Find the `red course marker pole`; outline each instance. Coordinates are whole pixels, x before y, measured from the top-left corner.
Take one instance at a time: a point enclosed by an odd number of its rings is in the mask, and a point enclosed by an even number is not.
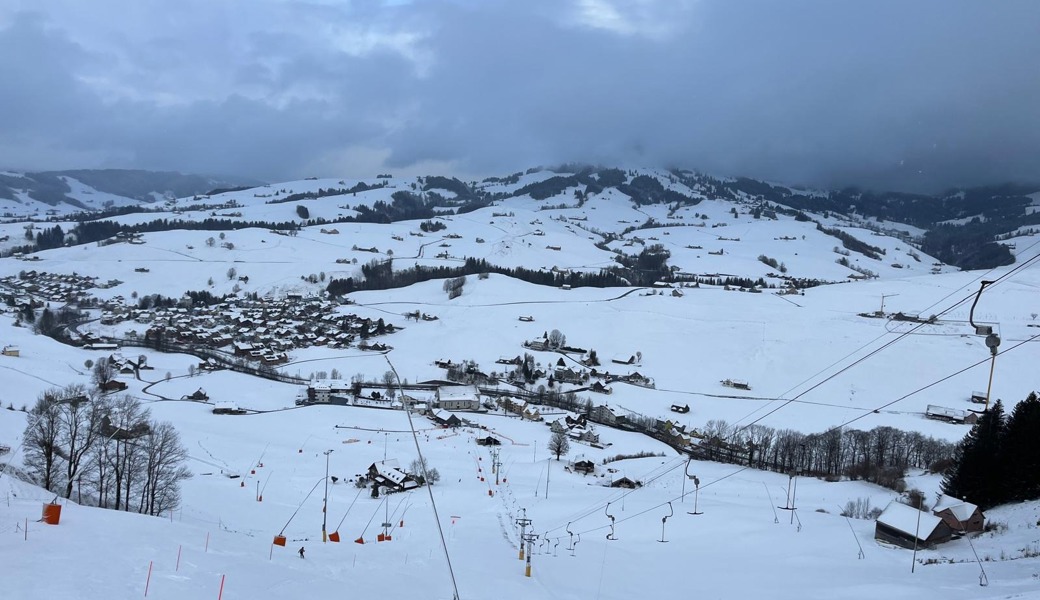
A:
[[[222,575],[221,580],[220,587],[218,595],[218,600],[222,600],[222,594],[226,575]]]

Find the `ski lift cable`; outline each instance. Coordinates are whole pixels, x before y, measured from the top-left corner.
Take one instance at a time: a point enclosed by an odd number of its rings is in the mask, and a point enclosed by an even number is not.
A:
[[[955,372],[881,406],[878,410],[885,408],[971,369],[989,361],[987,358]],[[668,500],[633,514],[617,520],[615,524],[619,524],[668,505]],[[700,486],[704,489],[752,468],[745,466],[731,472]],[[873,409],[863,414],[832,428],[820,435],[825,435],[830,431],[842,428],[872,413]],[[1001,352],[1003,354],[1040,338],[1040,333]],[[607,529],[611,526],[605,525],[582,531],[581,533],[589,533]],[[680,499],[676,497],[672,501]]]
[[[346,510],[341,520],[337,526],[335,531],[338,531],[342,525],[350,511],[358,499],[361,493],[367,488],[362,487],[358,489],[358,492]]]
[[[432,490],[432,485],[426,484],[427,489],[438,532],[453,590],[453,600],[459,600],[459,595],[457,583],[443,529]],[[423,456],[418,437],[411,415],[411,410],[408,403],[404,403],[406,415],[412,435],[413,440],[419,459],[419,465],[425,481],[430,482],[427,472],[426,462]],[[390,367],[398,386],[401,392],[401,380],[397,371],[387,354],[382,355]]]
[[[562,524],[553,527],[547,531],[554,531],[565,528],[570,523],[574,523],[599,513],[603,508],[603,503],[600,501],[579,512],[573,513],[569,516],[567,521]],[[658,470],[663,469],[661,472],[645,479],[644,486],[654,482],[672,472],[680,466],[684,466],[689,458],[684,456],[679,456],[665,463],[650,473]],[[621,501],[631,494],[643,488],[629,489],[617,492],[609,498],[608,503],[615,503]]]
[[[298,513],[302,507],[317,488],[326,478],[320,478],[315,484],[310,492],[306,495],[285,525],[279,533],[279,536],[283,534],[285,530]]]
[[[911,334],[925,325],[921,323],[889,342],[828,377],[784,404],[734,432],[734,436],[768,416],[787,406],[793,401],[895,343]],[[860,415],[828,430],[825,434],[831,431],[842,428],[871,414],[876,410],[881,410],[989,361],[988,358],[972,364],[883,405],[875,409],[868,410]],[[1016,271],[1027,268],[1040,259],[1039,253],[995,280],[989,287],[1012,276]],[[707,483],[701,487],[706,488],[745,471],[752,467],[741,467],[741,468]],[[668,503],[664,502],[621,519],[618,524],[664,506]],[[1004,354],[1040,338],[1040,333],[998,353]],[[949,312],[975,296],[974,292],[937,314],[940,315]],[[575,522],[599,512],[599,504],[572,521]],[[581,533],[587,533],[607,529],[609,525],[586,530]],[[678,467],[672,467],[654,479],[658,479]],[[548,531],[555,531],[563,526],[557,526]],[[634,490],[629,490],[620,497],[626,496]],[[1032,245],[1040,244],[1039,240]]]
[[[730,437],[737,435],[767,417],[782,409],[846,371],[916,332],[928,323],[919,323],[878,348],[877,348],[823,379],[789,399],[785,400],[780,406],[768,412],[736,430]],[[867,343],[781,394],[781,398],[789,393],[870,346],[888,334],[888,331]],[[1040,252],[991,282],[987,287],[991,287],[1011,277],[1018,271],[1032,266],[1040,257]],[[978,295],[974,292],[934,315],[939,316],[950,312]],[[737,423],[766,408],[768,404],[763,407],[757,408],[737,421]],[[966,286],[963,286],[927,308],[934,306]],[[1029,247],[1040,244],[1040,239]],[[987,274],[995,270],[991,269]]]

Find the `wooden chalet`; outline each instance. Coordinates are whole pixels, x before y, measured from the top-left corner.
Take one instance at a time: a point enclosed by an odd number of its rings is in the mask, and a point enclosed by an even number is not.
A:
[[[590,460],[578,460],[573,463],[571,467],[574,472],[581,473],[585,475],[591,474],[595,472],[595,463]]]
[[[489,435],[482,438],[476,438],[476,444],[484,446],[497,446],[501,445],[501,441],[493,436]]]
[[[204,402],[209,400],[209,397],[201,387],[189,395],[182,396],[181,400],[187,400],[200,401]]]
[[[639,481],[633,480],[627,477],[622,477],[612,481],[610,487],[614,488],[633,489],[639,488],[642,485]]]
[[[125,382],[115,379],[111,379],[101,384],[99,387],[102,392],[109,393],[127,390],[128,386]]]
[[[933,514],[941,519],[952,531],[968,533],[983,531],[985,524],[985,518],[981,510],[975,504],[951,497],[944,497],[933,509]]]
[[[690,408],[688,404],[681,406],[672,404],[670,410],[673,412],[685,414],[690,412]]]
[[[461,418],[446,410],[440,409],[438,410],[434,410],[431,416],[438,425],[449,427],[458,427],[463,424]]]
[[[875,539],[912,549],[916,546],[920,548],[929,548],[949,540],[952,535],[952,531],[942,518],[893,500],[877,519],[875,531]]]

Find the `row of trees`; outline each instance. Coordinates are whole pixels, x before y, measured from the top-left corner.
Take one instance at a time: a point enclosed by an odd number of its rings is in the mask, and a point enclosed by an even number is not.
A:
[[[575,272],[563,273],[519,267],[511,268],[493,265],[482,259],[468,257],[460,267],[436,266],[432,267],[418,266],[394,271],[389,261],[372,260],[361,268],[363,278],[331,279],[326,288],[330,295],[337,296],[357,291],[399,288],[430,280],[491,273],[502,274],[535,284],[559,287],[565,284],[575,287],[618,287],[653,283],[654,279],[650,276],[646,282],[629,280],[613,270],[603,269],[596,273]]]
[[[743,463],[756,468],[785,472],[796,471],[829,478],[843,477],[866,480],[898,490],[907,468],[921,468],[940,473],[951,464],[956,448],[954,444],[913,431],[905,431],[885,426],[876,427],[868,431],[853,429],[832,429],[822,433],[806,434],[790,429],[778,429],[756,424],[743,428],[736,427],[723,420],[709,420],[704,427],[701,447],[707,459]]]
[[[81,384],[48,390],[42,394],[29,414],[29,422],[23,435],[25,450],[25,465],[31,478],[43,488],[68,498],[77,492],[77,501],[114,509],[156,515],[176,508],[180,501],[180,482],[192,475],[183,464],[188,455],[173,424],[151,420],[150,412],[130,396],[112,397],[91,395]]]
[[[967,500],[984,509],[1007,502],[1040,499],[1040,400],[1035,392],[1016,405],[1009,418],[1005,416],[1002,404],[999,400],[981,417],[962,441],[958,444],[955,460],[943,479],[942,489],[945,494]]]

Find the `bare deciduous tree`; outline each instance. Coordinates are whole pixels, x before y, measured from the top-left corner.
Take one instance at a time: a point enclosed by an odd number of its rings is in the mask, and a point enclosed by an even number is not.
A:
[[[558,431],[553,433],[549,441],[548,446],[548,451],[557,457],[555,458],[559,461],[561,457],[569,452],[570,444],[567,434],[563,431]]]

